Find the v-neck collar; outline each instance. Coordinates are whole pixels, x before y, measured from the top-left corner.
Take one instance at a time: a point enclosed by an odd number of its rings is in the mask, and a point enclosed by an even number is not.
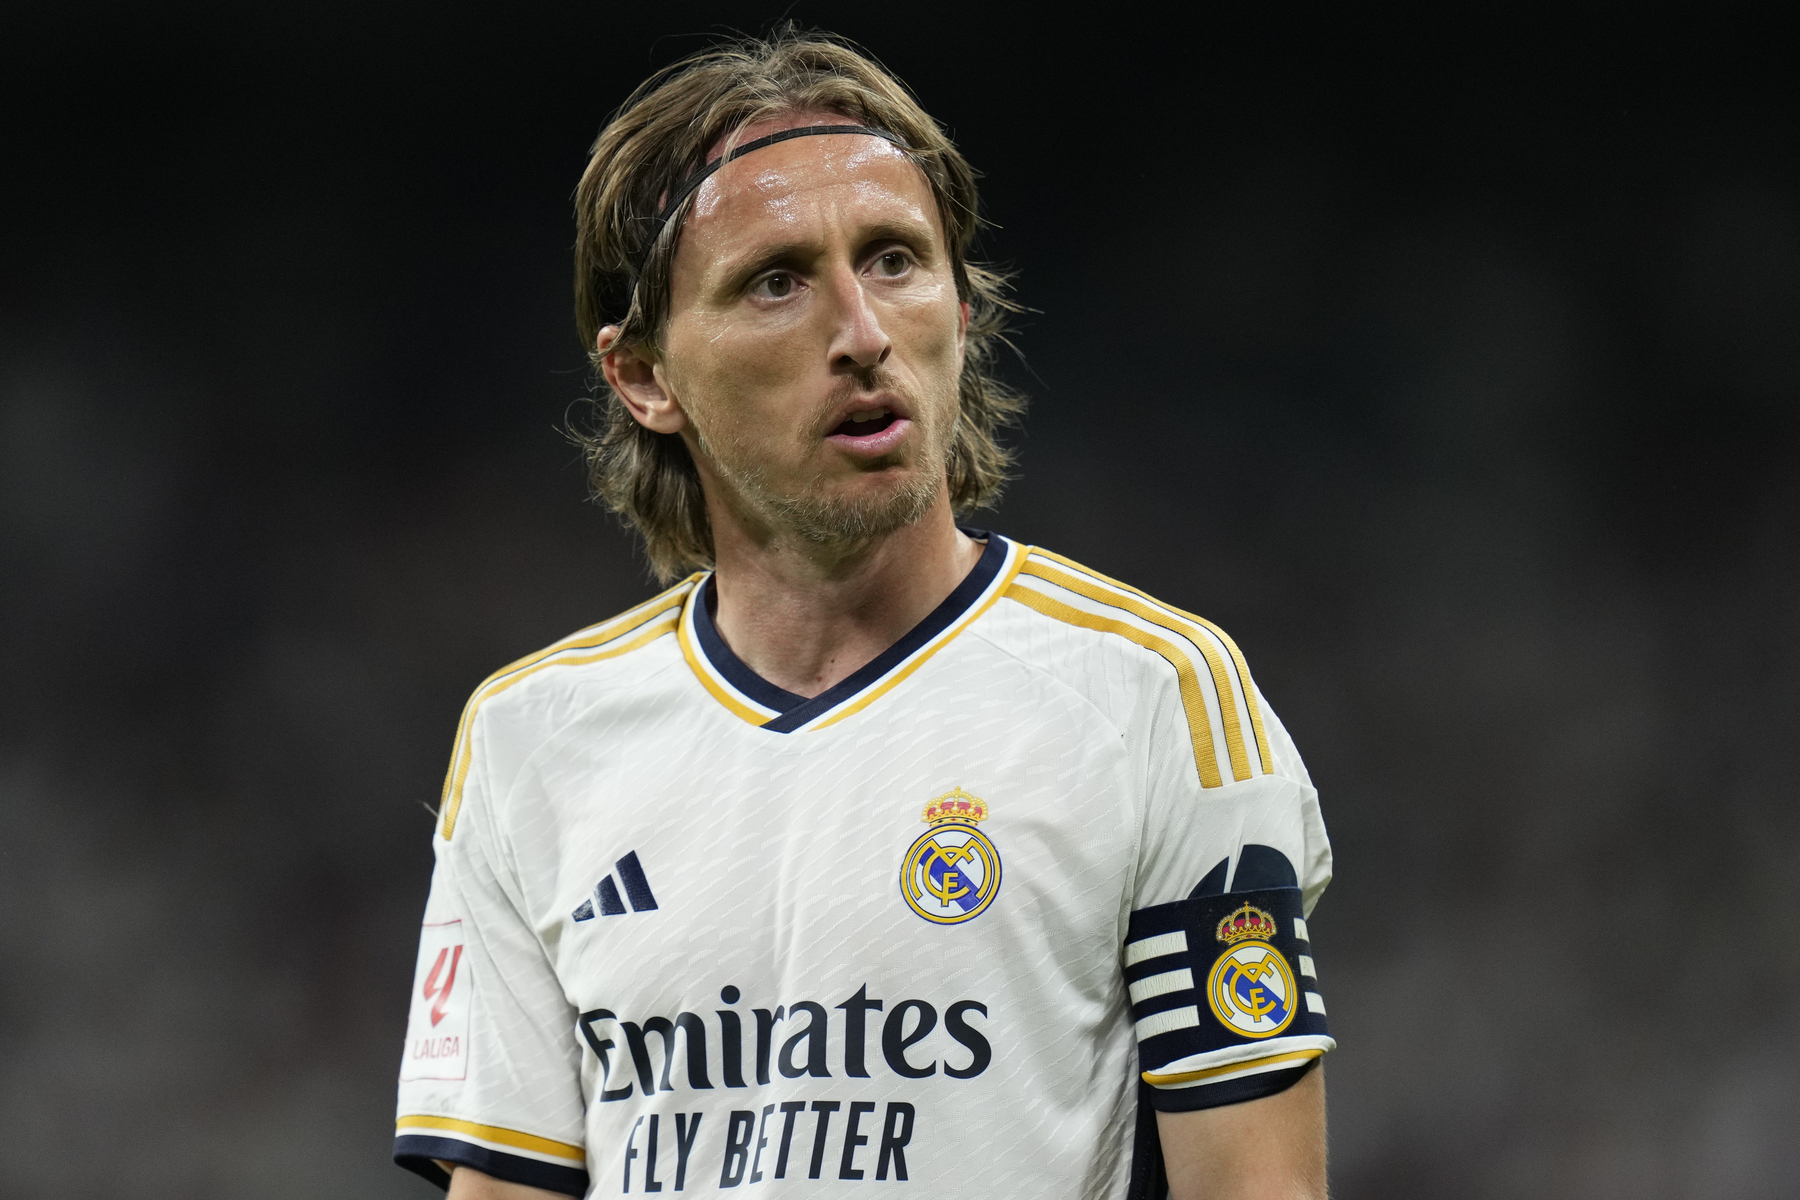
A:
[[[713,696],[740,717],[771,732],[786,733],[830,724],[861,709],[900,681],[990,605],[1024,560],[1024,549],[996,534],[964,530],[970,537],[987,539],[985,549],[969,573],[935,609],[885,651],[819,696],[807,698],[778,687],[757,674],[730,649],[719,634],[711,610],[716,604],[716,583],[711,572],[690,592],[680,628],[682,648],[690,665]]]

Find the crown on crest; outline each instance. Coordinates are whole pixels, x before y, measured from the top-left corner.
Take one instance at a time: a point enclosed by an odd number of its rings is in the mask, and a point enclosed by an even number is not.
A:
[[[959,786],[934,799],[925,808],[921,819],[933,824],[943,821],[955,821],[973,824],[986,819],[989,814],[988,805],[982,800],[964,791]]]
[[[1274,937],[1277,931],[1276,921],[1271,914],[1246,903],[1222,919],[1217,926],[1216,936],[1218,941],[1230,944],[1251,938],[1265,940]]]

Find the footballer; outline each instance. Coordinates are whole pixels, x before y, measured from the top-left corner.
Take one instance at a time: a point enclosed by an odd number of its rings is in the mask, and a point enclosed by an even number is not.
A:
[[[1331,853],[1308,772],[1230,638],[1211,623],[1047,550],[958,523],[997,495],[1010,459],[996,436],[1022,408],[990,371],[1006,305],[1001,278],[968,259],[978,211],[974,171],[892,75],[838,39],[795,33],[712,48],[646,81],[599,136],[577,192],[577,320],[605,388],[587,449],[596,492],[635,527],[668,591],[500,670],[467,703],[443,792],[399,1087],[396,1160],[465,1200],[637,1194],[1086,1198],[1294,1198],[1326,1195],[1323,1054],[1333,1048],[1306,919],[1330,877]]]

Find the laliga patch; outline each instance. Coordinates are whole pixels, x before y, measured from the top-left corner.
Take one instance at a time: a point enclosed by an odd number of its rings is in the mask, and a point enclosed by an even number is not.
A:
[[[902,861],[899,883],[903,898],[913,913],[935,924],[955,924],[970,920],[984,912],[1000,891],[1002,868],[1000,855],[993,841],[975,826],[990,815],[987,803],[957,788],[929,802],[921,817],[931,828],[912,843]]]
[[[400,1080],[463,1080],[467,1077],[469,1013],[473,984],[460,920],[423,925]]]

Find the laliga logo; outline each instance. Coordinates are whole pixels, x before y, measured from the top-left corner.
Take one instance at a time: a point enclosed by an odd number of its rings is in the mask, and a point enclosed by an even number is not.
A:
[[[987,804],[958,787],[930,802],[921,816],[932,828],[913,842],[905,854],[900,873],[901,894],[910,908],[924,919],[939,924],[956,924],[972,919],[985,910],[997,894],[1001,883],[1001,860],[995,844],[975,826],[990,815]]]
[[[467,1077],[469,1020],[473,990],[479,979],[469,973],[475,969],[473,961],[465,968],[463,962],[465,944],[462,919],[423,923],[418,957],[414,969],[414,989],[410,998],[407,1037],[400,1078],[404,1080],[459,1080]]]
[[[454,947],[454,954],[449,947],[441,949],[423,984],[422,995],[426,1000],[435,1000],[429,1015],[434,1028],[445,1018],[450,995],[455,981],[463,946],[459,944]],[[448,974],[443,974],[448,959]]]
[[[1207,983],[1207,998],[1216,1017],[1229,1028],[1245,1037],[1264,1038],[1279,1034],[1295,1017],[1296,981],[1284,957],[1268,942],[1278,931],[1273,915],[1246,904],[1222,919],[1216,928],[1216,939],[1230,947],[1214,964]]]

